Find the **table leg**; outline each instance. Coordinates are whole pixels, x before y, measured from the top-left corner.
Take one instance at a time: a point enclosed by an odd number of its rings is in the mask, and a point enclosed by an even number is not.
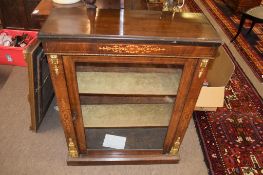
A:
[[[244,23],[246,19],[246,16],[243,14],[240,21],[239,27],[237,33],[231,40],[232,43],[236,38],[237,38],[241,31]]]
[[[253,21],[250,28],[246,34],[247,35],[250,33],[256,23],[256,22]]]

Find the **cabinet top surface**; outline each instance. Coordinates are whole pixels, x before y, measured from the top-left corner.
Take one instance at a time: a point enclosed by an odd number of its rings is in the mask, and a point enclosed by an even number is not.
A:
[[[147,41],[179,42],[177,41],[188,42],[217,43],[221,43],[221,40],[213,27],[204,15],[197,13],[164,13],[157,11],[131,10],[87,9],[83,7],[76,7],[72,8],[58,8],[54,9],[43,26],[39,33],[39,39],[104,39],[117,40]]]

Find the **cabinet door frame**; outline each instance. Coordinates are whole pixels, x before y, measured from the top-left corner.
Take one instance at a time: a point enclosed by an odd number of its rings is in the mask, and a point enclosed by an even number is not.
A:
[[[168,128],[162,151],[158,150],[155,151],[151,150],[142,150],[144,151],[136,150],[118,150],[110,151],[102,150],[100,154],[115,154],[119,153],[126,154],[132,153],[133,155],[136,151],[139,154],[152,154],[153,152],[157,154],[166,154],[170,152],[175,136],[176,129],[181,117],[184,106],[185,108],[186,97],[190,88],[197,63],[198,63],[198,59],[190,59],[170,57],[148,57],[114,56],[110,57],[106,56],[67,56],[62,57],[65,71],[66,78],[67,84],[71,84],[68,87],[69,99],[70,101],[72,114],[74,115],[73,123],[75,130],[78,143],[77,142],[80,153],[84,154],[87,153],[86,141],[85,136],[82,113],[81,111],[80,102],[77,84],[76,76],[75,63],[78,62],[104,63],[134,63],[145,64],[149,63],[154,64],[163,64],[178,65],[183,66],[183,70],[180,81],[178,90],[178,94],[175,101],[173,112]],[[88,152],[92,154],[93,150],[89,150]]]

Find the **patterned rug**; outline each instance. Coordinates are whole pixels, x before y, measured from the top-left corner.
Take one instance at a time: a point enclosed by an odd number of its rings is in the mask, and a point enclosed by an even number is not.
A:
[[[250,67],[251,69],[261,82],[263,82],[263,24],[256,24],[252,31],[249,35],[245,36],[246,33],[250,27],[250,23],[251,22],[247,21],[243,28],[242,32],[239,36],[233,43],[236,48]],[[230,39],[236,34],[240,19],[241,14],[236,14],[227,6],[225,4],[223,0],[200,0],[206,7],[206,8],[222,28],[226,34]]]
[[[263,175],[263,101],[257,93],[252,85],[236,62],[235,59],[225,44],[224,47],[232,59],[235,65],[235,71],[229,83],[226,87],[225,96],[225,104],[223,108],[218,108],[217,112],[195,112],[194,115],[195,124],[199,134],[205,157],[209,170],[210,174],[215,175]],[[215,3],[215,1],[222,2],[219,0],[201,0],[207,6],[209,11],[214,14],[215,18],[218,14],[217,20],[225,30],[227,34],[227,29],[228,27],[228,35],[231,39],[236,32],[237,23],[239,23],[237,16],[235,24],[222,13]],[[237,39],[236,47],[242,47],[244,44],[243,53],[243,55],[251,55],[246,59],[253,59],[256,54],[253,50],[248,42],[241,34]],[[187,12],[203,12],[193,0],[186,0],[186,6],[183,7],[182,11]],[[262,44],[263,36],[259,35],[261,38],[261,49],[259,41],[257,46],[262,54]],[[263,35],[263,29],[259,26],[255,26],[256,31],[259,28]],[[247,38],[255,37],[255,33],[251,33],[251,37]],[[258,57],[256,57],[253,63],[256,63]],[[250,49],[246,52],[244,49]],[[223,22],[225,19],[226,23]]]
[[[224,47],[232,59],[235,64],[236,69],[229,83],[226,88],[225,97],[225,107],[219,109],[215,112],[195,112],[194,115],[195,124],[199,134],[205,157],[211,175],[263,175],[263,101],[257,93],[254,88],[238,65],[233,56],[225,44]],[[251,36],[246,39],[241,35],[236,39],[235,45],[246,59],[251,61],[250,65],[256,70],[261,67],[262,72],[262,62],[256,67],[257,61],[262,61],[262,56],[260,59],[259,55],[262,51],[263,30],[262,26],[255,26],[254,33],[251,33]],[[215,2],[222,3],[221,0],[216,1],[210,0],[202,0],[209,10],[214,16],[231,39],[236,32],[236,27],[238,26],[239,20],[238,16],[228,15],[230,18],[222,14],[222,12]],[[202,12],[201,10],[193,0],[187,0],[186,4],[181,11]],[[261,42],[257,41],[254,48],[249,45],[256,41],[255,30],[260,30],[257,34],[262,33],[257,37],[261,37]]]
[[[224,47],[231,57],[236,67],[235,71],[229,83],[226,88],[225,100],[225,104],[223,108],[218,108],[217,112],[194,112],[194,118],[195,122],[201,141],[209,169],[211,174],[216,175],[263,175],[263,101],[256,92],[251,84],[234,59],[232,55],[226,46]]]

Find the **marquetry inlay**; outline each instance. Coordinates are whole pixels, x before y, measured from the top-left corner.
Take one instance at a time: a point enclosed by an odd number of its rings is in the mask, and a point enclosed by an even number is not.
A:
[[[66,103],[64,99],[58,99],[58,102],[60,106],[59,107],[60,114],[62,115],[63,119],[64,126],[65,128],[65,132],[69,134],[71,133],[72,122],[71,117],[70,110]]]
[[[50,59],[52,66],[52,68],[57,76],[59,73],[59,61],[57,55],[50,55]]]
[[[140,53],[141,54],[145,54],[154,52],[156,53],[161,51],[165,51],[166,50],[165,48],[161,48],[157,46],[145,45],[125,45],[121,44],[119,45],[115,45],[103,46],[99,47],[99,50],[108,51],[108,52],[121,53],[136,54]]]

